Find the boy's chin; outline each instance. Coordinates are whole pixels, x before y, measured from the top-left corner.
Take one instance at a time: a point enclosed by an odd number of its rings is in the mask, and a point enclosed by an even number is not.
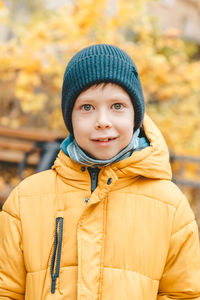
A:
[[[106,154],[108,155],[104,154],[94,155],[93,154],[88,152],[83,149],[83,150],[86,154],[88,156],[93,159],[98,160],[107,160],[111,159],[116,155],[110,155]]]
[[[93,159],[97,160],[101,160],[104,161],[112,159],[112,158],[116,156],[114,155],[97,155],[93,156],[95,155],[92,156],[92,155],[88,153],[87,155]]]

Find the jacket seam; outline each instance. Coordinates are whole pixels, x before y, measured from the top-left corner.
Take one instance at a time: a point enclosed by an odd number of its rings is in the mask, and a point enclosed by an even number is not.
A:
[[[177,209],[177,207],[167,202],[160,199],[154,198],[150,196],[145,195],[141,195],[142,196],[145,197],[152,199],[156,201],[158,201],[164,204],[165,205],[170,205],[168,206],[175,208],[173,209]],[[140,195],[138,194],[135,195],[139,196],[140,196]]]
[[[44,269],[33,271],[28,271],[27,269],[27,274],[31,274],[47,271],[49,268],[49,266],[48,266]],[[78,269],[78,265],[72,265],[70,266],[64,266],[60,267],[60,271],[61,270],[65,268],[77,267]]]
[[[168,205],[174,208],[175,209],[177,209],[177,206],[175,206],[167,202],[160,199],[155,198],[144,194],[140,194],[128,192],[126,193],[122,193],[125,194],[130,194],[132,196],[139,196],[148,198],[153,200],[158,201],[164,204],[164,205]],[[178,205],[179,207],[179,204]]]
[[[180,197],[179,202],[174,213],[173,220],[173,224],[171,234],[171,236],[170,241],[172,237],[172,236],[178,232],[183,228],[186,226],[194,220],[194,217],[192,221],[191,220],[186,224],[185,224],[175,232],[173,232],[174,225],[176,216],[179,208],[181,204],[183,199],[181,198]]]
[[[106,230],[107,212],[107,205],[108,199],[105,199],[104,203],[103,204],[103,228],[102,245],[100,263],[100,276],[98,294],[99,300],[102,299],[102,295],[103,279],[103,271],[104,267],[103,265],[105,253],[105,242]]]
[[[42,196],[51,195],[60,195],[69,194],[69,192],[71,193],[75,193],[78,191],[76,190],[74,191],[68,191],[60,193],[56,193],[55,191],[44,193],[42,193]],[[24,198],[37,197],[35,196],[39,197],[41,196],[40,192],[39,194],[23,195],[19,195],[19,198],[23,199]],[[83,189],[79,188],[79,190],[86,192],[88,192],[88,189]]]
[[[196,223],[195,219],[193,217],[193,220],[191,220],[183,226],[180,228],[178,228],[180,229],[175,232],[172,232],[174,233],[170,236],[172,237],[186,227],[192,224],[192,223]]]
[[[125,269],[114,267],[108,267],[104,266],[105,269],[116,270],[129,272],[138,274],[143,276],[151,280],[159,281],[161,279],[155,279],[148,276],[140,272],[131,270]]]
[[[19,217],[15,216],[7,211],[3,209],[2,212],[6,213],[7,214],[11,217],[19,221],[20,223],[21,221],[21,219]]]

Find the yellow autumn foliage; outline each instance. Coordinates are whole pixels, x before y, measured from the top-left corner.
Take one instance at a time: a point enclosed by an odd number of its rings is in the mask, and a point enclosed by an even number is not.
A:
[[[95,6],[93,0],[80,0],[78,1],[71,1],[63,7],[43,14],[38,12],[30,18],[30,22],[25,24],[20,23],[12,18],[2,1],[0,1],[0,16],[4,16],[3,23],[12,33],[11,38],[5,41],[0,42],[0,125],[14,127],[25,126],[55,129],[64,129],[60,108],[60,98],[64,69],[71,56],[83,47],[95,43],[109,43],[117,45],[129,53],[138,67],[142,82],[148,111],[163,133],[171,150],[177,153],[199,155],[200,145],[200,62],[190,59],[187,53],[185,42],[180,38],[169,33],[165,35],[160,32],[155,21],[147,13],[146,6],[147,0],[121,0],[115,1],[109,0],[95,0]]]

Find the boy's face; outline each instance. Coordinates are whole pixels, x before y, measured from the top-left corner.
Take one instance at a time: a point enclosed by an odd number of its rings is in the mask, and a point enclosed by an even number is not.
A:
[[[79,95],[75,103],[72,113],[72,121],[74,136],[79,146],[90,156],[96,159],[103,160],[111,159],[113,157],[129,144],[133,134],[134,122],[134,109],[130,98],[126,91],[116,84],[109,83],[105,85],[103,84],[91,87]]]

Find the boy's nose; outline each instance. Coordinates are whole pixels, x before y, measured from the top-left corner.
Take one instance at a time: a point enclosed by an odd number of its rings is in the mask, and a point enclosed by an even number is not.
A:
[[[96,120],[95,127],[97,129],[102,129],[109,128],[113,125],[112,124],[108,117],[105,113],[101,113],[103,114],[100,114]]]

